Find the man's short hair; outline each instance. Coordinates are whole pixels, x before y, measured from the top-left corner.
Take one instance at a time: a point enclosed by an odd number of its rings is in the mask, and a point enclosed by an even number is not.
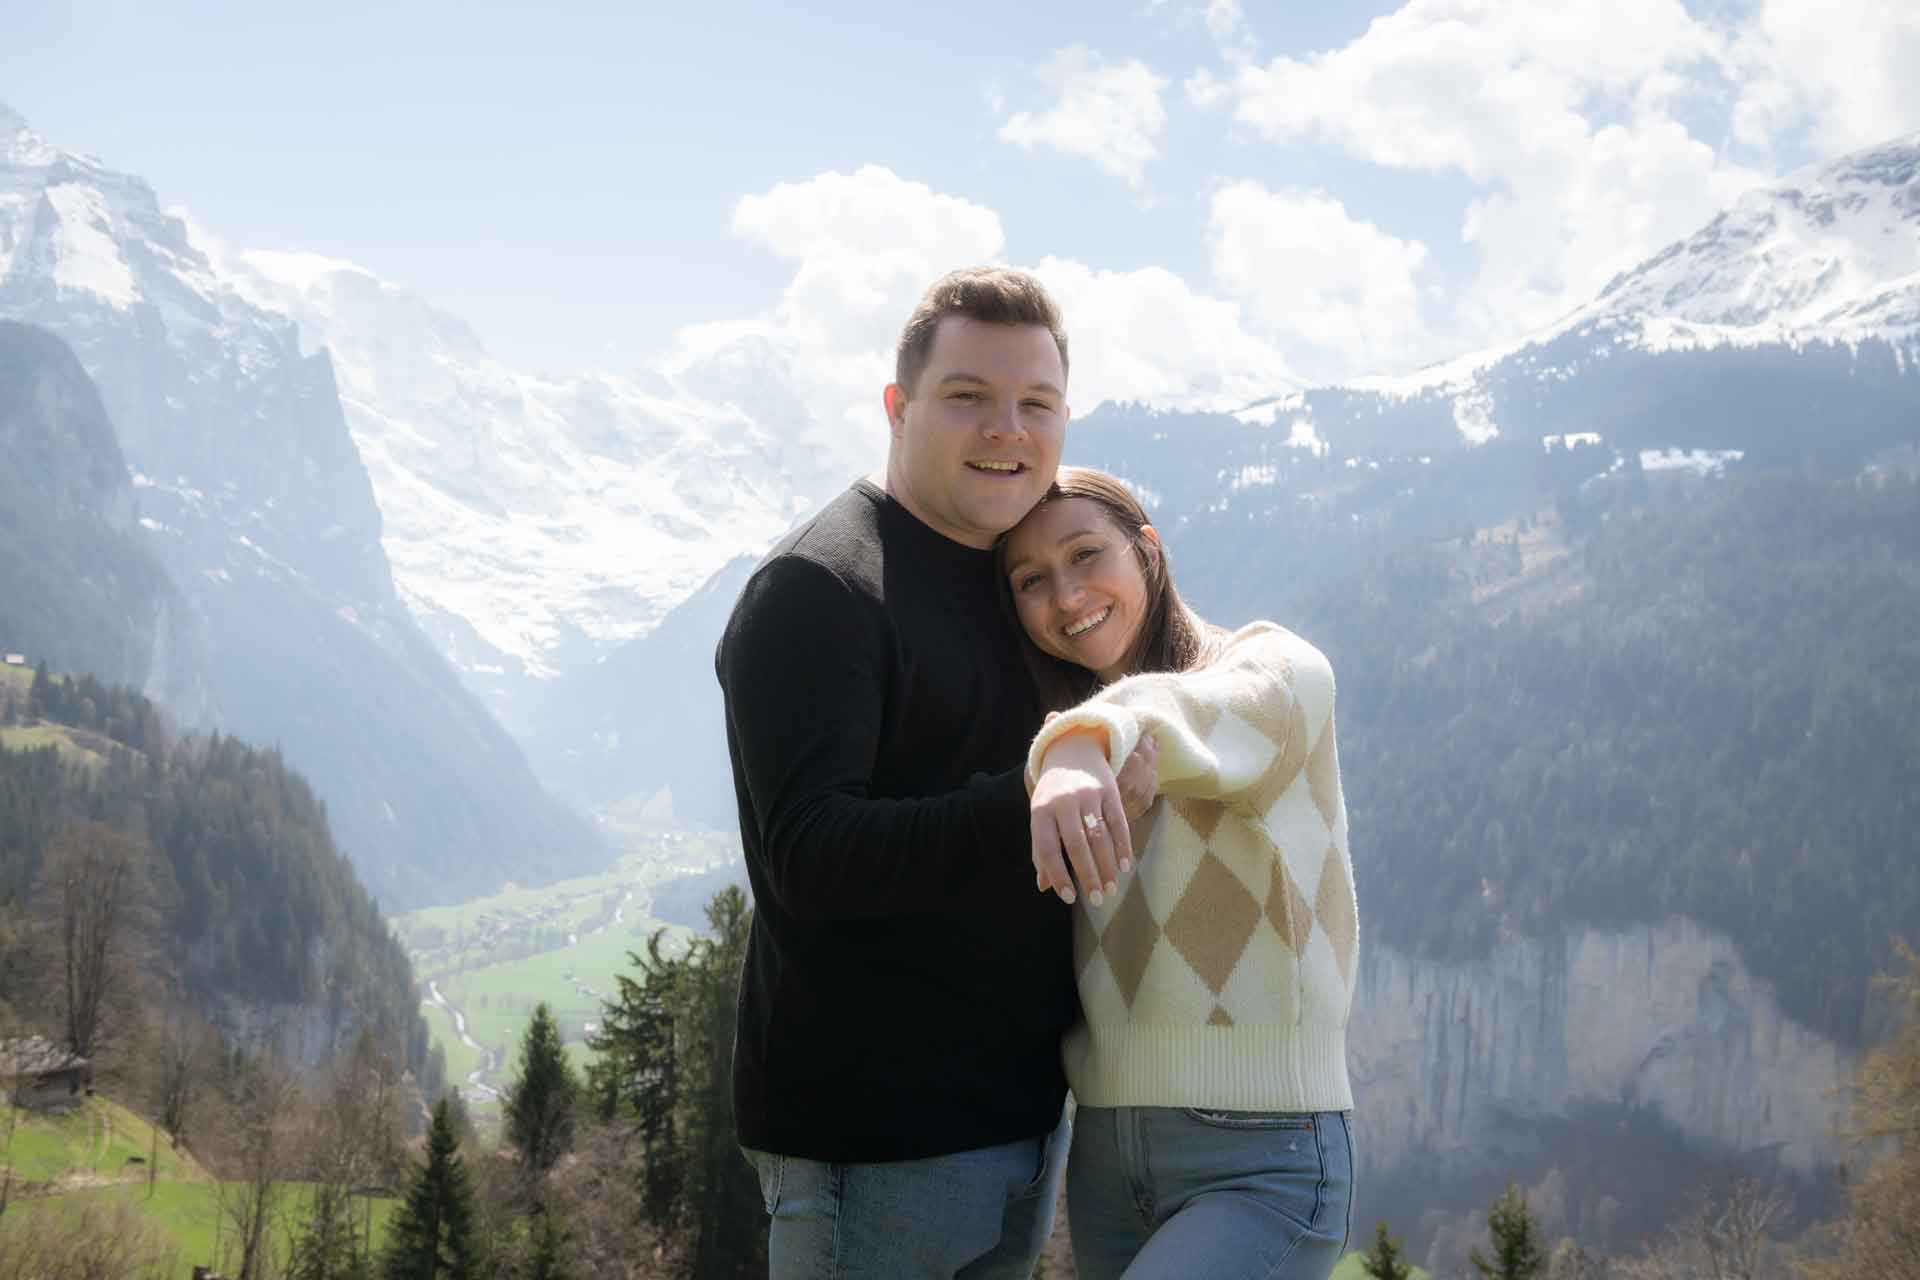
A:
[[[982,323],[1014,326],[1031,325],[1045,327],[1056,343],[1065,377],[1068,364],[1068,345],[1058,306],[1037,279],[1025,272],[1005,267],[968,267],[949,272],[930,286],[904,327],[897,346],[895,382],[910,397],[930,355],[939,321],[948,316],[963,316]]]

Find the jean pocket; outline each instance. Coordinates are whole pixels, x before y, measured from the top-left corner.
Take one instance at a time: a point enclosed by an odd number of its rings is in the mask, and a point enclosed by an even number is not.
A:
[[[762,1192],[765,1210],[770,1215],[776,1213],[779,1204],[787,1157],[742,1147],[743,1153],[756,1172]]]
[[[1315,1126],[1314,1113],[1235,1111],[1187,1107],[1181,1109],[1187,1117],[1199,1123],[1220,1129],[1245,1130],[1312,1132]]]

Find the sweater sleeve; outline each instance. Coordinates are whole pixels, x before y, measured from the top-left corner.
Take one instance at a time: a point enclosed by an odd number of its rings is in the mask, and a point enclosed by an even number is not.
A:
[[[1033,892],[1026,795],[1018,768],[995,775],[976,774],[959,790],[932,797],[884,798],[871,793],[889,684],[890,645],[877,608],[825,567],[799,556],[784,556],[763,566],[743,590],[716,657],[744,820],[755,823],[757,851],[770,892],[790,915],[807,919],[857,919],[955,908],[1021,891]]]
[[[1119,681],[1044,726],[1030,748],[1025,780],[1032,787],[1047,749],[1064,734],[1081,728],[1105,729],[1110,761],[1116,772],[1144,734],[1153,734],[1159,749],[1157,780],[1162,794],[1219,801],[1253,815],[1304,769],[1309,751],[1332,722],[1335,683],[1330,664],[1314,646],[1273,623],[1253,623],[1233,634],[1212,663],[1188,672],[1141,674]]]

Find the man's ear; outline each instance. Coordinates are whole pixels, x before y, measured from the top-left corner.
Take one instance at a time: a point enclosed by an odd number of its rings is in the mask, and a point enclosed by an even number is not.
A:
[[[909,399],[898,383],[889,383],[883,393],[883,404],[889,423],[892,439],[899,440],[904,429],[904,417]]]

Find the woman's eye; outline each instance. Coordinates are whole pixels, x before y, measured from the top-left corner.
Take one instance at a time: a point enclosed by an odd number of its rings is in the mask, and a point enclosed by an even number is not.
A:
[[[1040,581],[1040,574],[1031,574],[1017,580],[1015,584],[1015,592],[1025,592]]]
[[[1100,554],[1100,548],[1090,546],[1077,549],[1072,557],[1075,563],[1083,562]]]

